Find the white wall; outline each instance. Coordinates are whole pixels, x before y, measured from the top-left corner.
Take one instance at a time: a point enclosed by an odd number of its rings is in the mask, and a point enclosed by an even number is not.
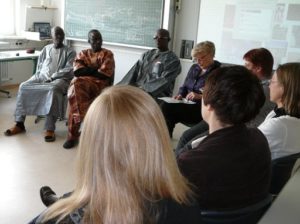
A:
[[[173,38],[175,44],[174,49],[176,54],[179,55],[180,53],[181,42],[183,39],[188,40],[193,40],[195,45],[195,43],[196,43],[198,27],[198,22],[200,7],[200,0],[182,0],[181,9],[176,13],[175,20],[175,34]]]

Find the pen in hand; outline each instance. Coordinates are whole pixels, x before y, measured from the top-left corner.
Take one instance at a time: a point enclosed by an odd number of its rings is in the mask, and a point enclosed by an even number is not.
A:
[[[192,101],[196,101],[201,100],[202,96],[201,92],[200,94],[193,92],[189,92],[191,93],[187,94],[186,99]]]
[[[194,99],[194,93],[193,92],[189,92],[191,93],[187,94],[186,98],[185,96],[186,100],[191,101]]]

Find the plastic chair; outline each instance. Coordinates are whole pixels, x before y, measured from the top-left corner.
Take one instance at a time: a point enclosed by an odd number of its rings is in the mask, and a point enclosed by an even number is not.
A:
[[[296,154],[289,155],[284,157],[278,158],[272,161],[272,173],[271,180],[270,193],[274,195],[278,195],[291,176],[293,168],[297,159],[300,158],[300,153],[296,153]]]
[[[205,211],[201,211],[202,220],[204,224],[256,224],[262,216],[272,203],[273,197],[270,193],[266,198],[259,202],[255,204],[242,208],[236,210],[224,211],[210,211],[212,210]]]
[[[62,103],[61,110],[59,112],[60,116],[58,118],[59,122],[60,121],[66,120],[66,113],[67,109],[68,101],[67,93],[65,93],[64,95],[63,93]],[[35,123],[39,123],[38,122],[46,117],[45,115],[37,115],[34,121]]]

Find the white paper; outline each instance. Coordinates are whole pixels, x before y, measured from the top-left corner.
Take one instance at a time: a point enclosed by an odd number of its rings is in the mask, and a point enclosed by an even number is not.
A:
[[[191,104],[195,104],[195,102],[187,100],[188,99],[183,98],[182,100],[178,100],[171,97],[159,97],[158,99],[162,100],[168,103],[178,103]]]

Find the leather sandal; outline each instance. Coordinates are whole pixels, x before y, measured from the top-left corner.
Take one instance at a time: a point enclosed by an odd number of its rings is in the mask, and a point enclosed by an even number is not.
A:
[[[15,126],[11,128],[6,130],[4,133],[6,136],[10,136],[25,132],[26,132],[26,129],[25,128],[21,128],[21,127],[15,125]]]
[[[55,141],[56,138],[55,135],[54,131],[47,130],[45,133],[45,134],[44,138],[45,142],[51,142]]]

